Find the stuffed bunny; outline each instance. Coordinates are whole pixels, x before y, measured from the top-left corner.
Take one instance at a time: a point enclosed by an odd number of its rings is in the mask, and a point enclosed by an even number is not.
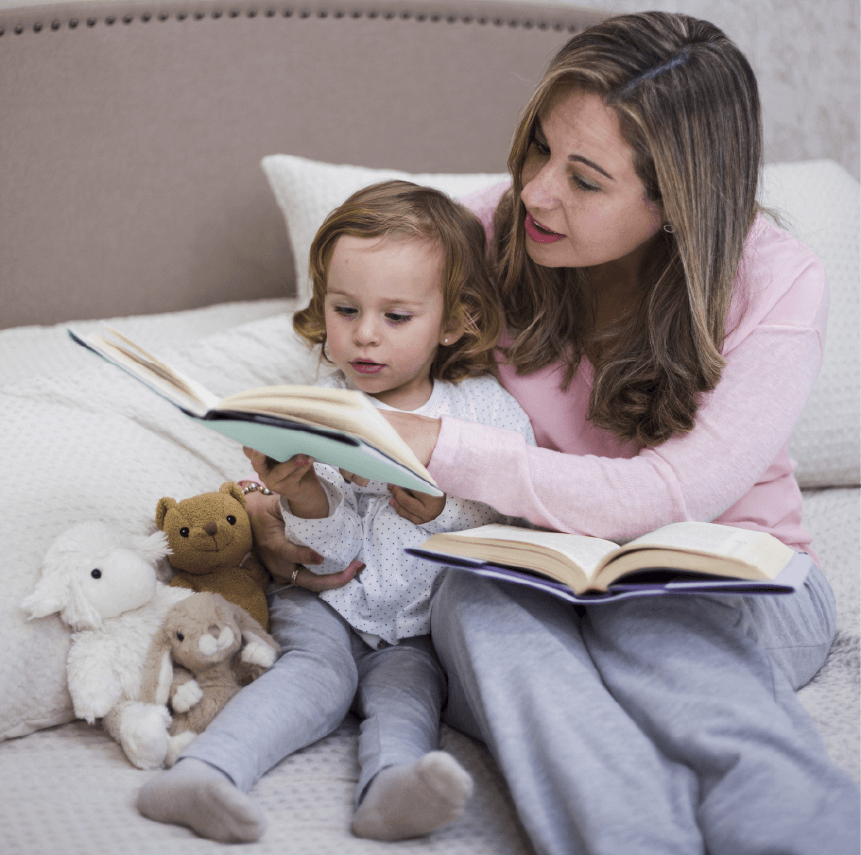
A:
[[[104,729],[121,745],[130,761],[141,769],[154,769],[162,765],[167,750],[170,716],[165,706],[140,702],[142,669],[152,639],[171,607],[192,595],[188,590],[166,586],[157,579],[155,563],[168,554],[167,540],[161,531],[149,536],[135,535],[101,521],[81,522],[57,537],[43,559],[42,575],[33,593],[20,603],[33,619],[56,613],[74,632],[67,659],[67,678],[76,716],[92,724],[101,718]]]
[[[169,703],[174,713],[165,765],[171,767],[183,749],[200,734],[241,686],[260,675],[273,664],[280,650],[279,645],[243,608],[212,592],[199,592],[171,608],[161,628],[153,639],[144,668],[142,698],[153,703]]]

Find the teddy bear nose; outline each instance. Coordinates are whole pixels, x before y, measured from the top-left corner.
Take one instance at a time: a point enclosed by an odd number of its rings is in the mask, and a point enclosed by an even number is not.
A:
[[[213,536],[217,533],[217,524],[214,522],[207,522],[203,527],[204,530],[208,535]]]

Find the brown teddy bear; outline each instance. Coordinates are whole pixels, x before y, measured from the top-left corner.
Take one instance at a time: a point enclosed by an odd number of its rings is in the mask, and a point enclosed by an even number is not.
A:
[[[196,592],[208,591],[220,594],[230,601],[242,607],[265,629],[269,629],[269,616],[266,595],[270,577],[251,551],[253,543],[251,525],[246,509],[246,500],[241,488],[233,482],[224,482],[217,492],[204,493],[180,501],[167,497],[160,499],[156,509],[156,524],[167,535],[171,554],[169,560],[176,573],[170,585],[189,588]]]

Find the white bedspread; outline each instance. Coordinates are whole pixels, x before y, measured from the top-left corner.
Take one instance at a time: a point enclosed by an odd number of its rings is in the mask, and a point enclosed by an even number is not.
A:
[[[183,498],[248,473],[247,462],[236,444],[190,421],[126,375],[72,345],[57,327],[0,332],[0,396],[3,481],[15,491],[0,518],[0,538],[5,566],[0,608],[0,738],[13,736],[0,744],[0,847],[3,853],[85,855],[107,853],[208,853],[223,849],[180,828],[155,824],[141,818],[134,807],[135,793],[150,774],[131,767],[119,747],[99,729],[73,719],[63,676],[68,633],[56,617],[26,623],[16,605],[35,585],[41,556],[53,536],[81,519],[106,517],[151,530],[155,504],[163,494]],[[265,855],[417,852],[456,855],[530,855],[532,851],[516,819],[512,802],[488,752],[464,736],[444,727],[443,742],[475,777],[477,787],[465,818],[425,840],[386,844],[355,839],[349,831],[356,774],[356,722],[349,717],[336,733],[281,763],[252,792],[270,822],[269,830],[260,844],[230,848]],[[219,394],[276,382],[313,382],[317,367],[290,331],[286,300],[275,305],[220,307],[158,319],[132,319],[116,323],[157,352],[185,337],[188,345],[169,348],[170,360]],[[839,636],[827,665],[799,695],[817,723],[831,757],[858,779],[859,491],[853,487],[806,492],[806,520],[839,604]],[[238,318],[249,322],[231,329]]]

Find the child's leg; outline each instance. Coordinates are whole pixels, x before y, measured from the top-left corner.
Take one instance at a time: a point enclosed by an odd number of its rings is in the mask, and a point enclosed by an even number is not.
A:
[[[138,802],[139,811],[151,819],[189,826],[202,836],[220,840],[255,840],[261,836],[266,825],[252,801],[244,795],[268,769],[285,757],[331,732],[340,724],[354,696],[357,680],[356,667],[351,651],[351,630],[337,612],[312,593],[296,587],[270,597],[271,632],[282,647],[282,655],[267,673],[235,695],[206,730],[186,750],[175,767],[151,780],[141,791]]]
[[[357,637],[353,642],[359,674],[359,685],[355,707],[363,719],[359,744],[360,779],[357,789],[358,808],[352,828],[357,836],[382,840],[394,840],[423,836],[459,817],[472,791],[472,779],[453,757],[438,750],[440,713],[445,691],[445,680],[428,636],[422,636],[379,651],[370,650]]]

